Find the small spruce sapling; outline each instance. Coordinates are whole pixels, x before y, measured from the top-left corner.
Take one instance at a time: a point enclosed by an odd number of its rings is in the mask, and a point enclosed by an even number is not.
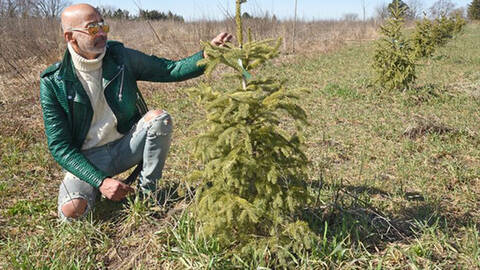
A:
[[[472,20],[480,20],[480,0],[474,0],[468,5],[467,14],[469,19]]]
[[[237,81],[224,90],[204,83],[191,92],[206,111],[206,119],[197,123],[197,127],[204,132],[195,138],[193,153],[203,163],[203,169],[194,171],[189,178],[194,183],[200,183],[193,210],[197,218],[202,224],[202,231],[208,236],[215,237],[226,247],[233,245],[240,247],[243,252],[250,252],[268,248],[272,251],[280,246],[295,249],[307,247],[312,240],[306,223],[295,219],[295,215],[300,207],[306,204],[309,197],[304,182],[307,178],[306,171],[308,160],[303,151],[304,147],[303,128],[307,123],[307,114],[296,102],[304,91],[287,89],[284,82],[272,77],[265,77],[258,74],[252,75],[253,70],[278,55],[281,39],[273,40],[253,41],[249,31],[247,43],[243,43],[243,36],[240,5],[246,1],[236,0],[237,7],[236,14],[238,47],[230,43],[223,47],[213,46],[209,43],[204,43],[204,51],[209,56],[198,64],[205,66],[207,76],[220,64],[230,67],[234,73],[224,77],[229,81]],[[290,119],[286,125],[291,129],[284,128],[285,119]],[[306,232],[299,235],[298,231]]]
[[[380,31],[384,36],[376,44],[373,67],[376,73],[376,82],[387,90],[406,90],[413,84],[416,79],[416,65],[421,59],[430,58],[438,48],[446,45],[448,41],[457,35],[461,32],[466,23],[464,19],[459,16],[453,17],[442,16],[432,21],[425,18],[417,23],[413,36],[409,38],[404,35],[402,31],[406,11],[406,7],[399,6],[398,1],[392,3],[390,7],[390,13],[391,15],[385,24],[381,26]]]
[[[376,44],[373,67],[376,72],[376,82],[387,89],[398,90],[403,90],[409,86],[416,78],[415,71],[415,59],[412,46],[402,32],[402,28],[404,23],[404,18],[407,8],[406,6],[400,6],[399,1],[395,1],[391,4],[390,11],[390,15],[385,24],[380,27],[380,31],[384,36]]]
[[[450,39],[461,33],[466,23],[465,19],[464,19],[457,14],[455,17],[448,17],[444,15],[441,16],[432,21],[425,18],[417,23],[415,31],[413,35],[412,41],[414,49],[414,53],[415,59],[428,58],[432,57],[436,50],[437,49],[446,45]]]

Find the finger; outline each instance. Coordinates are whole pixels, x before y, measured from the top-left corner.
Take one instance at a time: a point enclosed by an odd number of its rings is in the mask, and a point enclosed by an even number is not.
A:
[[[119,201],[125,198],[128,194],[129,193],[125,190],[121,190],[117,195],[118,195],[118,201]]]
[[[130,193],[135,192],[135,189],[128,185],[126,185],[126,189],[125,189],[127,193]]]
[[[221,40],[222,40],[229,34],[225,32],[223,32],[221,33],[216,37],[219,38]]]
[[[131,186],[124,184],[123,184],[119,187],[121,187],[121,191],[126,193],[133,192],[134,192],[134,190]]]
[[[120,194],[116,194],[114,195],[109,199],[116,202],[120,201],[123,197],[120,196]]]
[[[222,44],[225,37],[226,33],[222,33],[218,35],[214,40],[217,45],[218,45]]]
[[[231,38],[231,34],[226,33],[226,35],[222,36],[222,40],[226,41],[227,40]]]
[[[225,42],[230,42],[232,40],[233,36],[234,35],[228,34],[226,38],[225,37]]]

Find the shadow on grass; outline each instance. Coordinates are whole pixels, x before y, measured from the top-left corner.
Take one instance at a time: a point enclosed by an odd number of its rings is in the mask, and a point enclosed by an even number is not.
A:
[[[105,198],[102,198],[101,200],[97,202],[93,211],[93,217],[95,220],[102,221],[109,221],[113,220],[119,216],[127,201],[125,200],[118,202],[112,201]]]
[[[405,105],[414,106],[427,103],[441,103],[445,102],[451,98],[447,90],[443,86],[435,84],[424,84],[426,85],[421,85],[413,88],[404,92],[404,98],[403,100]]]
[[[407,242],[416,237],[421,230],[421,226],[427,226],[440,225],[439,228],[448,228],[452,230],[470,224],[473,220],[467,216],[458,217],[449,213],[442,213],[442,207],[434,203],[426,201],[422,194],[415,192],[404,193],[404,199],[411,202],[415,202],[413,206],[406,207],[397,212],[383,212],[360,198],[365,196],[380,195],[386,198],[393,198],[392,194],[377,188],[365,186],[345,185],[334,187],[340,195],[330,203],[315,207],[304,209],[301,219],[307,222],[314,233],[327,240],[347,239],[351,243],[361,242],[368,251],[383,250],[389,243],[400,242]]]

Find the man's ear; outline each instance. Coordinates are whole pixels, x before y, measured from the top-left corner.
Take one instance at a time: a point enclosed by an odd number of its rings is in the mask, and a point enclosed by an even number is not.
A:
[[[73,32],[64,32],[64,38],[67,43],[73,40]]]

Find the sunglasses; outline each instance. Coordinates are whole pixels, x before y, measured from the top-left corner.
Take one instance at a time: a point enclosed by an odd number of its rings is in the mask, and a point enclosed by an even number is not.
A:
[[[85,28],[71,28],[68,30],[73,31],[81,31],[79,32],[87,31],[89,35],[95,36],[96,34],[100,32],[100,28],[104,33],[108,33],[110,29],[110,26],[107,24],[103,22],[98,22],[89,25]]]

